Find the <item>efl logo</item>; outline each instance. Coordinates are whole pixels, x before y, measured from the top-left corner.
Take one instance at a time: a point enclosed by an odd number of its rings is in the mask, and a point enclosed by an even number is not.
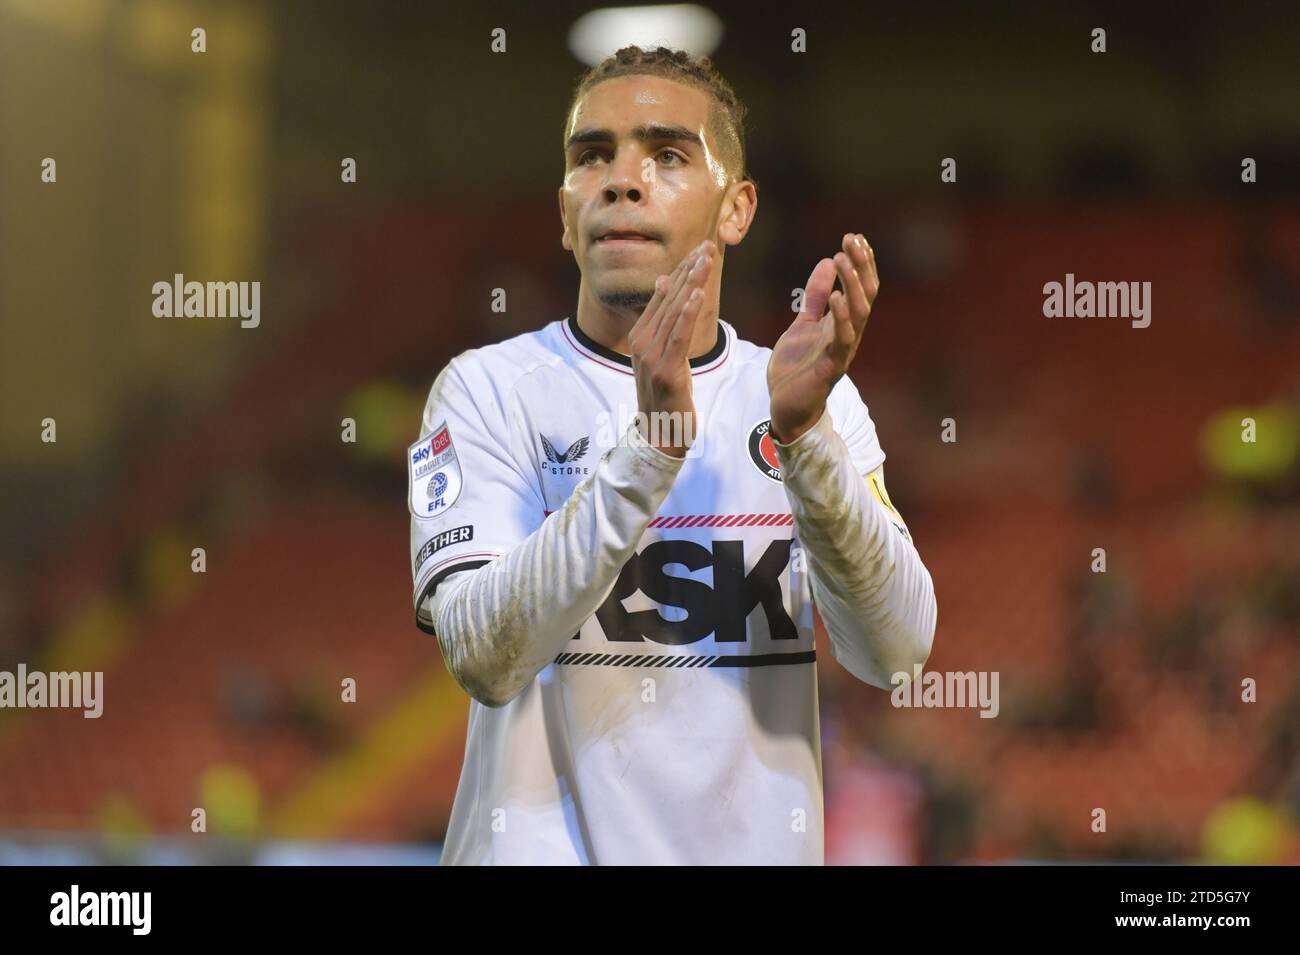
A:
[[[780,464],[770,433],[770,419],[761,422],[751,428],[747,443],[750,459],[763,475],[778,483],[782,482]]]
[[[426,493],[430,500],[427,510],[431,513],[446,506],[444,496],[449,485],[449,481],[444,471],[434,473]]]

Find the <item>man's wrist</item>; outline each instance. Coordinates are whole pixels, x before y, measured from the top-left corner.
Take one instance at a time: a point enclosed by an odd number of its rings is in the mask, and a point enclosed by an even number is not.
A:
[[[818,415],[795,427],[785,426],[778,426],[774,419],[771,425],[769,432],[774,443],[781,448],[790,448],[820,424],[828,415],[828,407],[824,406]]]
[[[681,455],[672,453],[651,442],[641,430],[638,422],[633,422],[627,429],[623,443],[630,447],[640,449],[640,453],[660,467],[664,467],[675,470],[685,463],[686,449],[682,449]]]

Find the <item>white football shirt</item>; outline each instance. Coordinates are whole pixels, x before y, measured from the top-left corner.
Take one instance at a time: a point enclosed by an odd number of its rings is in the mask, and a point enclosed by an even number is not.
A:
[[[770,437],[766,369],[771,350],[740,339],[732,325],[719,319],[717,342],[708,353],[691,360],[694,400],[701,424],[675,483],[604,602],[559,655],[518,696],[499,708],[471,700],[465,757],[443,853],[443,864],[822,864],[823,808],[811,587]],[[483,566],[527,537],[590,475],[604,452],[620,442],[638,408],[631,359],[593,341],[570,318],[454,358],[428,396],[420,439],[408,451],[414,600],[418,626],[434,632],[428,597],[451,575]],[[835,385],[827,409],[860,474],[877,469],[885,461],[874,424],[854,384],[846,375]]]

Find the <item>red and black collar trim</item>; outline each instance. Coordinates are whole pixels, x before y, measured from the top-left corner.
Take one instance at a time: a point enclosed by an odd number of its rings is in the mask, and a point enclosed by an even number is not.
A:
[[[605,367],[632,375],[632,361],[630,356],[622,354],[594,340],[580,328],[575,316],[570,316],[562,323],[562,330],[566,338],[576,350]],[[723,321],[717,320],[717,338],[714,345],[705,354],[688,359],[693,375],[711,371],[725,362],[730,350],[730,340]]]

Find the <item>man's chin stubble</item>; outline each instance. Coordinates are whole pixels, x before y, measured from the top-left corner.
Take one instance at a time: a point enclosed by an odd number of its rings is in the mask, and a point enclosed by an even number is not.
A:
[[[627,309],[633,309],[639,312],[644,310],[653,296],[653,288],[647,290],[643,289],[613,289],[599,293],[598,297],[602,304],[608,308]]]

